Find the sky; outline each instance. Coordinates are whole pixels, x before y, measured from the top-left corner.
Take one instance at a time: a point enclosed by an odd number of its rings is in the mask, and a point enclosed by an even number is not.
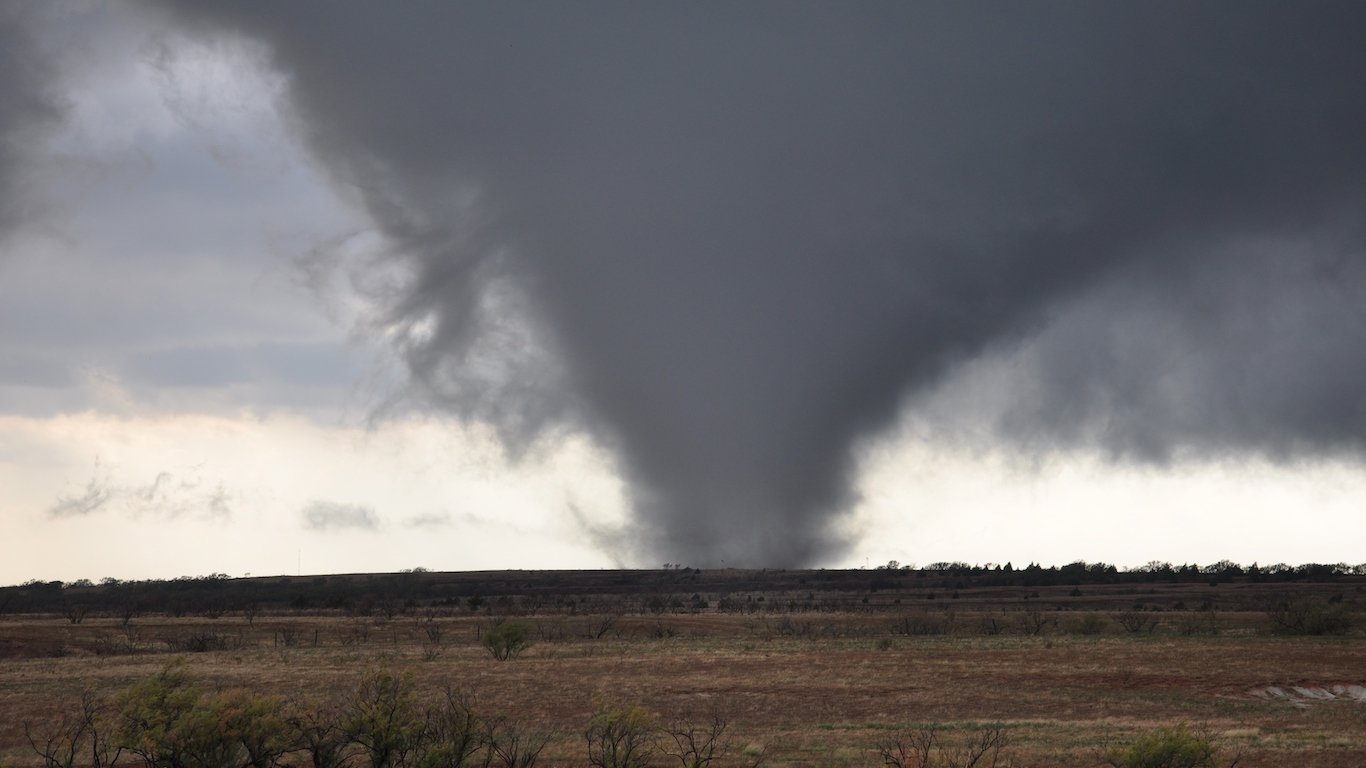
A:
[[[70,2],[0,6],[0,581],[429,570],[692,566],[845,567],[938,562],[1362,562],[1366,546],[1366,52],[1354,37],[1366,14],[1358,3],[589,3],[565,5],[309,2]]]

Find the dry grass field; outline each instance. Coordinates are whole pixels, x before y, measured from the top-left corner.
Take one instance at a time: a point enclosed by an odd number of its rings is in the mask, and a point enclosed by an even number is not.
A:
[[[713,764],[784,766],[881,766],[877,747],[911,728],[937,727],[942,742],[953,744],[999,722],[1010,742],[1000,756],[1016,766],[1102,766],[1105,746],[1123,744],[1150,728],[1186,723],[1214,734],[1240,766],[1366,767],[1366,704],[1348,687],[1329,700],[1334,686],[1366,686],[1366,636],[1282,637],[1247,630],[1262,619],[1253,612],[1221,613],[1219,634],[1123,631],[1111,613],[1067,614],[1033,633],[963,631],[990,619],[1024,627],[1032,620],[1026,613],[996,615],[907,609],[904,613],[734,614],[717,613],[590,615],[535,615],[516,618],[530,626],[532,645],[513,660],[495,661],[478,641],[496,619],[456,614],[369,616],[272,614],[202,618],[139,617],[126,625],[117,618],[91,617],[77,624],[56,617],[6,616],[0,623],[0,761],[7,767],[40,765],[25,739],[26,722],[40,728],[74,707],[84,689],[108,698],[179,660],[187,672],[212,687],[271,693],[312,705],[345,695],[368,670],[408,671],[424,694],[452,684],[471,694],[479,710],[554,733],[538,766],[586,766],[583,730],[598,703],[638,704],[660,718],[703,719],[717,712],[727,716],[730,757]],[[956,632],[922,635],[913,630],[949,615]],[[1181,618],[1168,614],[1166,627],[1177,628]]]

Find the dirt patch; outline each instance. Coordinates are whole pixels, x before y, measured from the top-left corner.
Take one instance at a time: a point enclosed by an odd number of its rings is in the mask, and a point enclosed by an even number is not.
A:
[[[1300,708],[1306,708],[1316,703],[1332,701],[1349,701],[1366,704],[1366,684],[1303,685],[1275,685],[1253,688],[1247,693],[1258,698],[1285,702]]]

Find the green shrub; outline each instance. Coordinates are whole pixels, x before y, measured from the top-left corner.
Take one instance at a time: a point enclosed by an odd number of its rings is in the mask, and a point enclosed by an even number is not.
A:
[[[233,691],[216,696],[212,701],[211,706],[226,737],[240,745],[246,759],[243,765],[252,768],[271,768],[277,765],[280,757],[296,748],[294,736],[287,725],[283,702],[280,698],[259,695],[244,691]]]
[[[126,690],[115,699],[118,711],[115,741],[118,746],[141,757],[147,768],[270,768],[294,746],[284,720],[281,700],[241,691],[207,693],[178,666],[172,664],[153,677]]]
[[[1219,749],[1213,737],[1193,731],[1184,723],[1174,727],[1161,727],[1142,735],[1127,747],[1109,750],[1106,755],[1107,762],[1115,768],[1215,768]]]
[[[243,748],[228,737],[201,688],[179,667],[173,665],[165,668],[158,674],[126,690],[118,698],[119,724],[115,739],[142,759],[147,768],[236,768],[245,762]]]
[[[489,740],[486,726],[476,714],[469,699],[460,691],[448,687],[442,700],[427,709],[422,737],[419,741],[413,762],[416,768],[463,768],[468,765],[475,754],[488,745]]]
[[[341,727],[348,739],[359,746],[368,760],[370,768],[390,768],[406,764],[423,731],[423,716],[419,709],[411,674],[397,675],[387,670],[380,670],[366,675],[344,706]]]
[[[279,763],[280,757],[294,749],[294,739],[284,719],[284,701],[244,691],[205,691],[177,666],[168,666],[153,676],[125,690],[115,698],[117,726],[113,738],[116,746],[138,755],[148,768],[271,768]]]
[[[648,765],[656,728],[655,718],[640,705],[611,705],[599,702],[595,708],[595,713],[584,733],[587,744],[589,765],[599,768],[642,768]]]
[[[483,637],[482,643],[496,660],[505,661],[518,655],[530,645],[529,638],[529,627],[523,622],[505,622],[496,625],[488,630]]]
[[[351,743],[341,726],[341,717],[335,709],[295,707],[286,721],[300,751],[305,753],[307,761],[299,764],[311,768],[343,768],[349,763]]]
[[[80,710],[44,726],[25,723],[25,734],[44,768],[112,768],[122,756],[137,755],[145,768],[280,768],[288,766],[323,768],[533,768],[552,733],[528,730],[513,719],[481,717],[460,690],[448,687],[443,698],[420,700],[411,673],[399,675],[384,669],[366,674],[352,692],[331,703],[314,706],[240,690],[218,691],[203,687],[176,664],[118,694],[111,707],[88,692],[82,696]],[[613,740],[622,734],[635,739],[634,718],[604,715],[593,723],[607,725]],[[640,762],[606,763],[613,766],[638,766]]]

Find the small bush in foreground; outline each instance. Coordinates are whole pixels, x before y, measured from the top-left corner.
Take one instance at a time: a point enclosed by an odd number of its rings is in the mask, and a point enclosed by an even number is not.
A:
[[[944,744],[935,728],[925,728],[907,732],[898,737],[879,746],[879,755],[884,765],[890,768],[995,768],[1011,765],[1012,761],[1001,753],[1009,743],[1006,731],[1002,726],[996,725],[967,736],[958,750]]]
[[[44,768],[74,768],[87,764],[92,768],[112,768],[118,761],[123,750],[111,742],[111,730],[108,707],[98,701],[92,692],[86,690],[81,697],[78,712],[61,718],[58,723],[38,735],[30,723],[25,722],[25,733],[31,748],[41,759]]]
[[[422,700],[410,674],[398,674],[382,669],[365,674],[355,689],[336,702],[314,706],[241,690],[219,690],[204,687],[176,664],[118,694],[109,705],[87,690],[76,713],[45,725],[24,724],[29,743],[46,768],[114,768],[121,756],[131,756],[145,768],[466,768],[533,768],[552,734],[524,729],[518,721],[480,715],[459,688],[447,688],[440,698]]]
[[[589,765],[599,768],[643,768],[649,764],[656,727],[655,718],[640,705],[629,705],[615,706],[600,702],[584,735],[587,745]]]
[[[1219,747],[1211,735],[1193,731],[1184,723],[1173,727],[1161,727],[1142,735],[1127,747],[1111,749],[1105,755],[1106,762],[1115,768],[1218,768]],[[1231,768],[1239,762],[1236,756],[1227,766]]]
[[[724,758],[730,749],[723,736],[729,725],[728,718],[715,712],[708,721],[701,723],[679,720],[669,724],[662,729],[662,734],[658,739],[658,748],[661,753],[675,760],[684,768],[708,768],[713,761]]]
[[[382,669],[366,675],[346,704],[341,727],[349,740],[360,747],[370,768],[391,768],[407,764],[409,755],[417,746],[423,730],[423,724],[411,674],[399,675]]]

